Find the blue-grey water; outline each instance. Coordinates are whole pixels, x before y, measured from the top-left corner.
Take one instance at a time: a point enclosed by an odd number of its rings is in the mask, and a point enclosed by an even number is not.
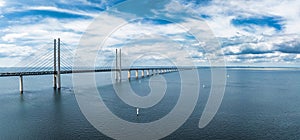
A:
[[[300,70],[287,68],[283,69],[245,68],[240,69],[236,68],[227,69],[228,76],[225,95],[219,110],[211,122],[205,127],[201,129],[198,126],[199,119],[205,106],[210,90],[210,68],[198,69],[201,82],[201,87],[199,99],[194,111],[187,121],[176,131],[163,139],[296,139],[300,139]],[[19,95],[19,85],[18,77],[0,77],[0,140],[16,139],[110,139],[110,138],[99,132],[87,121],[80,110],[75,97],[72,86],[72,75],[62,75],[62,87],[61,91],[57,91],[52,88],[52,75],[46,76],[32,76],[24,77],[24,91],[23,95]],[[150,122],[160,119],[172,109],[176,103],[180,93],[180,78],[178,72],[163,74],[167,82],[167,92],[164,98],[156,105],[148,109],[140,110],[140,116],[135,116],[135,108],[131,107],[120,100],[114,92],[110,83],[110,73],[99,73],[96,77],[99,92],[101,90],[101,97],[110,110],[121,118],[133,122]],[[150,90],[148,85],[149,78],[143,78],[138,80],[131,80],[131,85],[136,93],[142,95],[146,95]],[[203,83],[206,87],[202,88]]]

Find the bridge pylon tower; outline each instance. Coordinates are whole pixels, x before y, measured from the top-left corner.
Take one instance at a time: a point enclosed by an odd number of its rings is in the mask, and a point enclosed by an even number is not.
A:
[[[60,60],[61,60],[60,57],[60,38],[58,38],[56,42],[56,39],[54,39],[54,51],[53,66],[54,75],[53,76],[53,87],[56,89],[60,89],[61,87],[61,75]]]
[[[122,73],[121,58],[121,49],[116,49],[116,58],[115,62],[116,60],[115,69],[115,75],[116,81],[121,81],[122,76],[121,72]]]

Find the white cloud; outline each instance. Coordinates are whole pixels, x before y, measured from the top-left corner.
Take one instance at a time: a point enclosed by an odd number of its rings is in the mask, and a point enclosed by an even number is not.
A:
[[[288,0],[278,1],[265,0],[255,1],[223,1],[215,0],[206,5],[200,5],[189,4],[185,5],[175,1],[170,1],[163,10],[159,9],[153,11],[158,15],[163,15],[167,17],[176,16],[185,20],[190,20],[188,14],[207,15],[208,17],[204,19],[216,37],[221,38],[223,43],[229,43],[223,50],[235,53],[240,53],[243,49],[248,48],[256,50],[274,50],[274,53],[254,54],[228,55],[226,57],[229,62],[248,63],[254,63],[262,61],[279,62],[290,60],[294,58],[299,60],[299,55],[289,54],[284,54],[275,50],[278,45],[288,42],[292,42],[300,39],[300,30],[299,26],[300,20],[300,2],[296,0],[286,1]],[[31,23],[33,17],[22,17],[16,21],[10,21],[10,23],[15,23],[3,28],[0,32],[1,41],[3,45],[15,44],[18,49],[22,46],[29,46],[33,49],[44,44],[52,44],[53,38],[60,37],[63,42],[68,44],[77,45],[82,35],[93,21],[90,19],[70,19],[48,18],[36,18],[35,23]],[[205,62],[205,54],[198,51],[202,47],[212,45],[204,41],[198,43],[194,40],[186,37],[186,30],[178,28],[175,24],[156,25],[132,23],[120,28],[111,34],[106,42],[107,46],[121,47],[126,45],[130,45],[139,51],[143,52],[138,46],[147,48],[151,48],[151,43],[131,43],[138,40],[150,41],[160,41],[168,37],[172,43],[168,42],[152,43],[153,48],[163,45],[177,45],[178,49],[188,50],[190,56],[199,57],[198,62]],[[101,14],[102,22],[92,30],[90,28],[91,38],[86,38],[87,42],[99,45],[99,36],[104,37],[111,33],[110,29],[118,24],[126,23],[126,19],[134,19],[135,16],[128,13],[119,13],[117,11],[111,15]],[[278,32],[273,27],[252,25],[251,26],[237,27],[231,23],[232,19],[240,17],[260,17],[263,16],[274,16],[282,18],[283,30]],[[21,12],[29,10],[46,10],[73,14],[92,17],[96,17],[99,15],[94,11],[89,11],[65,9],[54,7],[52,5],[36,6],[24,6],[18,9],[14,7],[5,7],[5,2],[4,0],[0,0],[0,7],[4,7],[6,12],[11,13],[17,11]],[[78,2],[84,5],[92,5],[96,4],[96,6],[105,7],[111,4],[109,1],[103,1],[99,4],[90,2],[86,0],[79,0]],[[14,46],[6,47],[7,51],[13,50]],[[25,53],[19,56],[24,56],[29,55],[29,53]],[[169,52],[165,49],[159,50],[163,52]],[[60,1],[63,3],[70,3],[67,1]],[[242,56],[249,59],[242,60]],[[5,62],[0,60],[0,65]],[[252,32],[246,31],[251,30]]]
[[[89,12],[79,11],[80,10],[73,11],[75,10],[61,9],[56,7],[48,6],[35,6],[31,7],[28,7],[22,10],[46,10],[60,12],[64,13],[68,13],[78,15],[80,15],[92,17],[96,17],[97,15],[97,14]]]
[[[76,44],[79,40],[82,33],[90,23],[90,20],[78,20],[74,21],[66,20],[59,20],[50,18],[46,18],[37,23],[34,24],[18,25],[13,26],[6,30],[1,31],[4,35],[3,37],[2,35],[2,40],[6,42],[18,44],[21,43],[25,43],[27,42],[22,42],[22,40],[31,40],[33,44],[33,42],[40,44],[45,44],[45,42],[51,42],[53,38],[56,38],[61,37],[64,42],[67,42],[71,44]]]
[[[0,0],[0,7],[1,7],[5,6],[5,1],[4,0]]]
[[[204,19],[208,24],[211,28],[216,36],[221,37],[229,37],[236,36],[237,32],[246,35],[250,34],[241,29],[233,26],[231,23],[231,20],[238,17],[250,17],[273,16],[282,17],[285,21],[281,24],[284,24],[284,33],[291,34],[298,34],[300,29],[298,26],[300,21],[300,2],[296,0],[273,1],[269,0],[251,1],[223,1],[215,0],[210,2],[206,5],[199,5],[189,4],[184,6],[180,6],[177,1],[173,1],[165,7],[165,11],[169,11],[175,13],[182,13],[182,10],[187,8],[194,9],[193,11],[189,10],[185,12],[196,13],[199,15],[206,15],[209,17]],[[259,27],[255,26],[256,30],[253,34],[258,35],[262,33],[267,34],[277,34],[273,30],[268,27]]]
[[[12,34],[7,34],[1,38],[3,39],[1,40],[8,42],[15,42],[17,38],[18,39],[21,38],[29,34],[25,33],[10,33]]]
[[[27,56],[33,52],[34,52],[32,48],[28,46],[19,46],[12,44],[0,44],[0,53],[2,56],[3,58],[3,56],[12,57],[22,57]]]
[[[226,52],[231,52],[236,55],[226,55],[228,63],[235,62],[239,64],[256,63],[263,61],[268,63],[279,62],[283,62],[281,64],[285,62],[290,63],[291,60],[296,60],[293,62],[299,62],[297,55],[291,53],[287,54],[282,52],[278,52],[278,46],[284,47],[284,44],[290,42],[295,42],[300,39],[299,31],[300,13],[300,1],[294,0],[273,1],[269,0],[251,1],[224,1],[214,0],[205,5],[196,5],[191,3],[184,5],[195,10],[189,13],[194,13],[207,16],[204,19],[210,27],[213,32],[217,37],[222,38],[222,42],[229,45],[222,49]],[[283,27],[281,31],[277,31],[272,27],[252,24],[251,26],[241,26],[237,27],[232,24],[232,19],[241,18],[259,18],[264,16],[269,17],[279,17],[282,21],[278,22]],[[165,9],[170,10],[175,13],[181,13],[182,7],[176,5],[177,1],[172,1],[171,4],[167,5]],[[254,51],[266,51],[270,50],[270,53],[256,54],[239,54],[246,48],[251,49]],[[249,59],[242,59],[241,60],[242,56]],[[238,40],[234,40],[234,38],[239,38]]]

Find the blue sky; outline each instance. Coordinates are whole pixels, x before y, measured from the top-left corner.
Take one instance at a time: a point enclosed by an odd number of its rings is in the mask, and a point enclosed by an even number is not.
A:
[[[183,21],[186,20],[186,15],[195,14],[207,24],[214,35],[218,39],[226,61],[227,65],[258,66],[300,66],[300,2],[296,0],[291,0],[273,1],[269,0],[249,1],[221,1],[207,0],[203,1],[189,0],[154,0],[152,1],[137,1],[129,6],[117,8],[112,18],[117,18],[122,22],[122,14],[148,14],[159,13],[160,16],[179,16]],[[111,9],[118,4],[122,4],[123,0],[76,0],[72,1],[60,0],[47,1],[43,0],[36,1],[32,0],[23,1],[19,0],[0,0],[0,67],[14,66],[24,59],[46,50],[51,48],[53,38],[59,37],[71,48],[75,49],[86,30],[98,15]],[[188,51],[190,55],[188,58],[194,61],[199,65],[208,63],[204,51],[201,46],[201,42],[196,42],[192,36],[176,28],[175,24],[170,21],[147,19],[134,21],[129,25],[114,33],[107,41],[107,48],[113,48],[126,46],[144,46],[147,48],[156,47],[162,45],[171,45],[161,42],[162,38],[153,37],[149,33],[153,34],[164,35],[170,37],[183,48]],[[149,63],[156,63],[163,57],[149,57]],[[141,38],[140,34],[147,35],[152,39],[145,38]],[[103,57],[114,57],[108,54]],[[145,4],[148,6],[139,6]],[[103,60],[109,58],[100,58]]]

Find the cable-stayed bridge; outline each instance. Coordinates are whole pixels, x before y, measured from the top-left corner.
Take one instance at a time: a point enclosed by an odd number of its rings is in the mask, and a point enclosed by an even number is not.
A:
[[[65,43],[63,43],[59,38],[54,40],[53,49],[48,49],[44,50],[44,53],[40,53],[37,55],[31,56],[32,60],[28,60],[27,62],[21,62],[16,66],[23,66],[18,68],[12,72],[0,72],[0,77],[19,76],[19,81],[20,93],[23,94],[23,76],[51,75],[53,75],[53,87],[59,89],[61,88],[61,74],[83,73],[100,72],[115,72],[116,80],[120,81],[122,77],[121,72],[123,71],[127,71],[127,77],[129,80],[133,77],[137,78],[144,77],[157,74],[161,74],[180,70],[193,69],[190,67],[186,67],[164,66],[148,66],[140,67],[122,68],[121,61],[122,63],[121,49],[116,49],[115,66],[116,67],[112,67],[108,64],[102,65],[104,66],[94,68],[94,69],[85,68],[77,69],[79,68],[73,69],[73,60],[72,56],[74,55],[74,50]],[[135,76],[131,76],[133,70],[135,72]],[[140,71],[141,75],[138,75]]]

